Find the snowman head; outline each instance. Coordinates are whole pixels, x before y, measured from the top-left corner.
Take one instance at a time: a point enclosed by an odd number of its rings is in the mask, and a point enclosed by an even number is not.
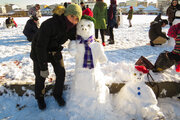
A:
[[[94,29],[94,25],[93,21],[85,19],[81,19],[81,20],[77,25],[77,35],[81,36],[83,39],[88,39],[89,37],[94,35],[95,31],[94,32],[95,27]]]
[[[78,23],[77,28],[77,35],[81,36],[83,39],[87,39],[91,36],[93,36],[95,32],[94,33],[95,29],[94,31],[95,28],[94,27],[95,19],[93,17],[93,12],[88,8],[87,8],[83,11],[82,15],[83,15],[80,22]]]
[[[149,72],[145,66],[135,66],[136,72],[135,70],[134,76],[136,77],[136,81],[140,81],[138,82],[142,81],[142,77],[147,73],[149,73]]]

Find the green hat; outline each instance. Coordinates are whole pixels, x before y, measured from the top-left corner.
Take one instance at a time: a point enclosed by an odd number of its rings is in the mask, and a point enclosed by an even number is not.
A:
[[[80,21],[82,15],[82,11],[81,7],[77,4],[71,3],[73,4],[68,5],[66,9],[65,10],[64,16],[65,14],[65,16],[72,15],[76,15],[74,16],[78,17],[79,21]]]

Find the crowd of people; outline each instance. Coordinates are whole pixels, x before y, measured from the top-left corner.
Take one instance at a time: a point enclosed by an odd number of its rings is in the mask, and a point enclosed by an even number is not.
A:
[[[11,28],[16,27],[17,27],[17,25],[14,19],[15,18],[8,17],[5,21],[6,27],[8,28],[13,27]]]
[[[32,46],[30,56],[33,61],[33,69],[35,77],[35,97],[37,101],[40,110],[46,109],[46,104],[44,100],[45,87],[44,83],[49,74],[48,67],[48,62],[52,63],[56,77],[56,81],[55,86],[53,91],[53,95],[59,106],[64,106],[66,103],[62,96],[63,92],[63,88],[65,79],[65,70],[64,66],[63,57],[61,51],[63,49],[62,45],[68,40],[76,40],[76,26],[80,20],[82,15],[87,12],[89,13],[93,13],[93,17],[95,20],[95,39],[98,39],[99,31],[101,36],[103,46],[106,46],[105,39],[105,31],[108,27],[109,37],[109,44],[115,44],[113,29],[118,27],[119,23],[117,21],[117,5],[116,0],[110,0],[110,4],[109,9],[104,0],[96,0],[96,4],[94,6],[93,11],[81,1],[80,5],[74,4],[64,3],[64,6],[57,6],[53,11],[53,16],[45,21],[40,25],[39,19],[41,16],[40,10],[40,6],[41,5],[37,4],[29,10],[29,17],[30,17],[25,26],[23,32],[26,37],[28,41],[32,42]],[[164,19],[161,19],[161,13],[156,17],[154,21],[152,21],[150,25],[149,36],[151,46],[161,45],[165,43],[169,40],[169,37],[173,37],[175,39],[176,43],[174,50],[168,54],[169,58],[175,60],[176,67],[180,67],[180,49],[179,40],[180,32],[179,27],[180,29],[180,23],[176,25],[172,25],[172,23],[175,18],[175,13],[180,7],[177,0],[173,0],[167,11],[168,20]],[[6,23],[7,28],[12,27],[18,27],[14,20],[10,17],[7,18]],[[133,8],[131,5],[128,15],[127,19],[129,20],[129,27],[133,27],[131,22],[133,15]],[[168,32],[168,37],[162,31],[162,27],[167,26],[169,21],[170,28]]]

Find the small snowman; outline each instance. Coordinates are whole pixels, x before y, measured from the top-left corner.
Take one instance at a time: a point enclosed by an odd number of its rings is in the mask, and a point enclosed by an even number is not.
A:
[[[94,36],[95,31],[94,25],[95,19],[93,18],[93,14],[91,10],[88,8],[84,11],[83,10],[83,15],[81,20],[77,25],[77,40],[71,41],[69,44],[69,51],[71,55],[75,56],[76,61],[75,68],[75,78],[73,81],[72,89],[73,93],[73,95],[77,94],[81,96],[84,95],[88,97],[92,96],[97,97],[97,93],[98,94],[100,95],[102,91],[107,91],[103,93],[105,97],[106,95],[104,94],[108,93],[108,89],[102,81],[104,80],[97,80],[98,76],[100,76],[99,72],[97,72],[99,64],[99,63],[103,63],[107,62],[107,58],[104,52],[104,50],[103,46],[99,43],[95,41]]]
[[[146,85],[144,81],[142,81],[142,77],[144,77],[144,73],[145,74],[149,72],[144,66],[135,66],[135,67],[138,71],[138,73],[135,73],[136,79],[132,81],[127,82],[121,89],[116,98],[116,106],[119,112],[120,111],[121,111],[128,115],[134,117],[131,119],[146,120],[163,120],[164,116],[157,105],[158,102],[155,95],[153,91],[150,87]]]
[[[177,10],[175,14],[175,18],[172,24],[172,25],[176,25],[176,24],[180,23],[180,10]],[[170,38],[169,42],[168,40],[168,45],[171,46],[175,47],[173,46],[175,46],[175,42],[174,38]]]

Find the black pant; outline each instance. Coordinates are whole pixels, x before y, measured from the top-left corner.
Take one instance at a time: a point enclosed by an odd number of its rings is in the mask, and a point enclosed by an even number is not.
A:
[[[56,53],[59,55],[54,55],[54,57],[51,53],[50,55],[49,53],[48,60],[52,65],[53,66],[56,77],[56,80],[55,85],[53,91],[53,95],[57,97],[61,97],[63,92],[63,88],[65,79],[65,71],[64,64],[61,52]],[[35,76],[35,98],[38,99],[39,97],[43,97],[44,95],[43,91],[45,86],[45,84],[44,86],[45,78],[41,77],[40,74],[40,70],[39,63],[37,61],[33,61],[33,67],[35,68],[33,68]]]
[[[101,38],[102,38],[102,42],[104,42],[104,29],[100,29]],[[95,29],[95,38],[98,39],[98,31],[99,29]]]
[[[110,40],[114,42],[114,38],[113,27],[109,27],[109,30]]]

